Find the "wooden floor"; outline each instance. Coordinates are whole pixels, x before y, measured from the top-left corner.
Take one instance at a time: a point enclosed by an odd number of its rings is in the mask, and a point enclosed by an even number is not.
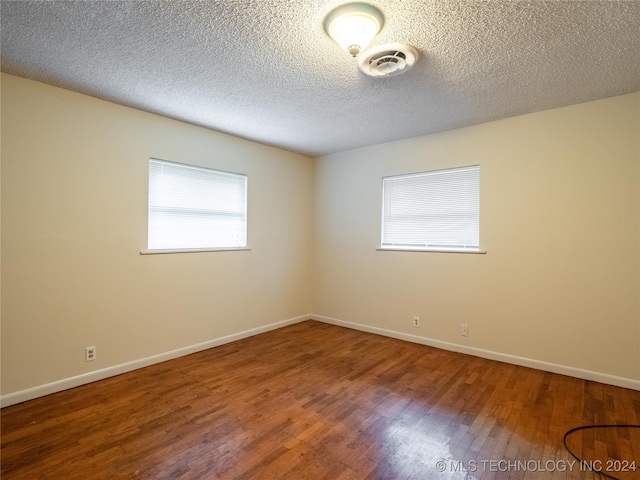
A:
[[[321,323],[308,321],[230,344],[3,409],[1,437],[1,479],[156,479],[595,479],[602,478],[580,466],[563,448],[562,437],[569,428],[587,424],[640,423],[640,392],[618,388],[450,352]],[[610,467],[608,474],[621,479],[640,479],[640,471],[623,472],[625,462],[635,461],[640,469],[640,429],[616,428],[577,432],[569,437],[570,447],[595,466]]]

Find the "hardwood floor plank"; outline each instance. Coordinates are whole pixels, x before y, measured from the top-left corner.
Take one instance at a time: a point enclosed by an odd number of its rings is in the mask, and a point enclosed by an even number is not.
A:
[[[1,473],[3,480],[92,478],[113,480],[212,479],[395,479],[493,479],[597,480],[599,476],[592,472],[559,467],[575,461],[562,445],[563,434],[573,427],[596,423],[638,423],[640,419],[640,392],[614,387],[456,353],[312,321],[308,321],[3,409],[1,413]],[[568,440],[575,453],[589,461],[635,461],[640,468],[640,429],[621,428],[577,431]],[[622,480],[640,477],[640,471],[614,473]]]

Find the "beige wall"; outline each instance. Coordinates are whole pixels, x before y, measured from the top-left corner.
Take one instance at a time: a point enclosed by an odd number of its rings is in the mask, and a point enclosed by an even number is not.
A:
[[[310,314],[471,348],[640,381],[640,94],[618,97],[313,159],[12,76],[2,76],[2,396],[116,366]],[[146,247],[147,163],[149,156],[245,173],[249,175],[249,241],[252,251],[142,256],[138,252]],[[481,164],[481,243],[487,255],[392,252],[377,251],[380,233],[381,176],[470,164]],[[98,347],[98,361],[85,363],[83,349],[90,344]],[[458,335],[461,322],[470,325],[469,338]],[[419,330],[410,325],[414,314],[422,318]]]
[[[310,297],[312,159],[13,76],[2,75],[2,395],[128,362],[254,328],[308,314]],[[139,251],[146,248],[148,157],[159,158],[246,173],[249,180],[249,251],[140,256]],[[84,347],[97,345],[98,361],[84,362]]]
[[[519,357],[636,380],[640,379],[640,167],[640,94],[632,94],[322,157],[314,162],[314,244],[312,313],[333,319]],[[467,165],[481,164],[481,245],[487,255],[375,251],[380,242],[381,176]],[[459,324],[469,324],[470,337],[459,336]],[[421,316],[421,328],[411,327],[413,315]]]

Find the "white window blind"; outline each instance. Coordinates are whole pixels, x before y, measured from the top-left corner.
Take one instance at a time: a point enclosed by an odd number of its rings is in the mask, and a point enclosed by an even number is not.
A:
[[[169,249],[241,248],[247,246],[247,175],[226,172],[149,158],[148,250]]]
[[[458,250],[479,251],[479,166],[466,167],[397,176],[383,178],[382,248],[441,250]]]

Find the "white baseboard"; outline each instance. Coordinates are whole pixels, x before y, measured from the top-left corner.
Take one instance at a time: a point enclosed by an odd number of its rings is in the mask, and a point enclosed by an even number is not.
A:
[[[5,407],[93,382],[155,364],[232,342],[311,319],[310,315],[303,315],[294,318],[247,330],[178,349],[91,372],[4,395],[0,396],[0,406]]]
[[[0,396],[0,406],[5,407],[128,372],[151,365],[239,340],[311,319],[326,323],[398,339],[442,349],[550,372],[640,391],[640,380],[636,380],[532,359],[452,343],[332,318],[320,315],[311,314],[297,317],[229,335],[156,355],[38,386]]]
[[[380,328],[341,320],[320,315],[312,314],[310,318],[326,323],[367,332],[451,351],[462,353],[493,360],[573,377],[640,391],[640,380],[606,374],[522,357],[452,343]]]

